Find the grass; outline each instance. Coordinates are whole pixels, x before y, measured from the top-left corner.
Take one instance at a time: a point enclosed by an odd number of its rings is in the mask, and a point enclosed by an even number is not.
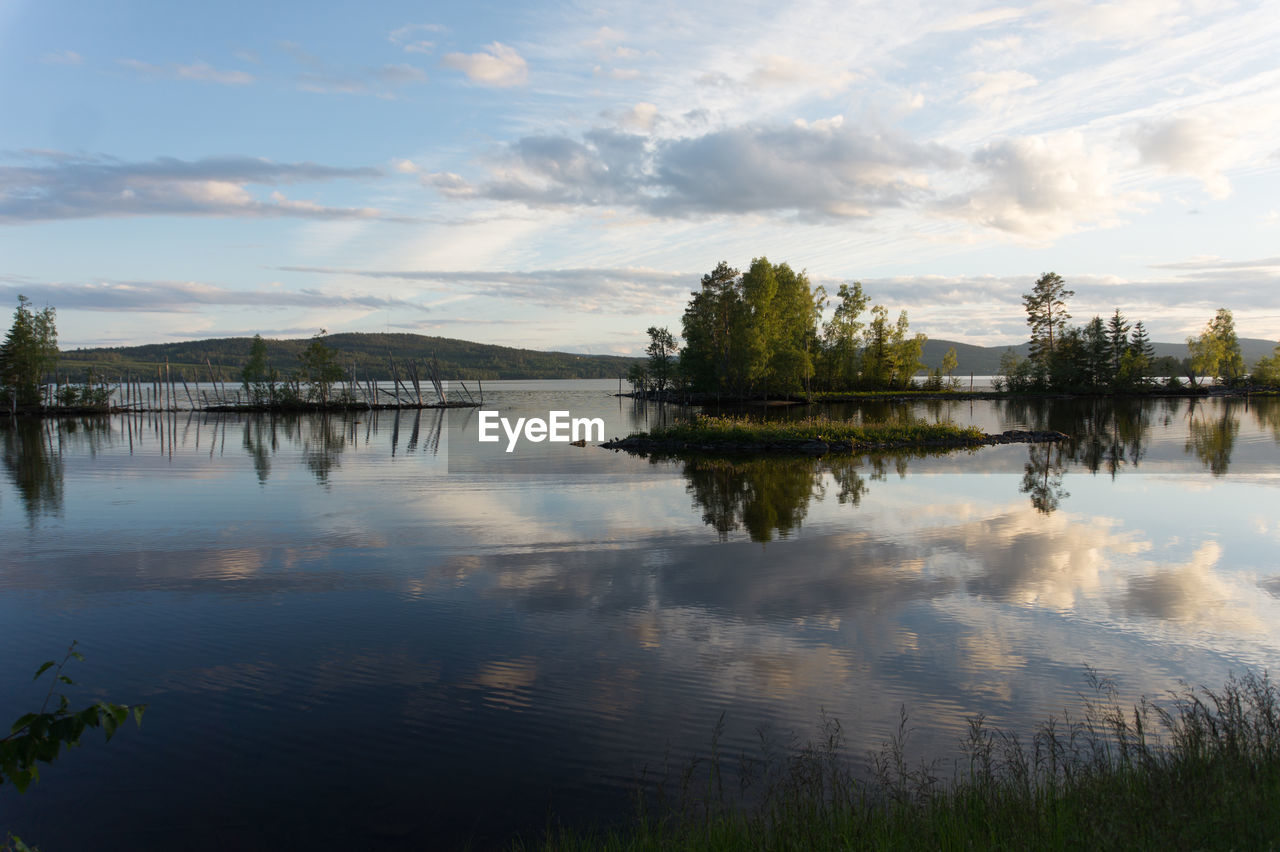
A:
[[[756,421],[743,418],[699,415],[695,420],[658,428],[650,432],[630,436],[656,441],[678,443],[740,445],[795,444],[817,441],[854,447],[923,444],[931,442],[959,443],[978,442],[985,436],[978,427],[960,427],[951,423],[929,423],[914,421],[865,424],[817,418],[781,421]]]
[[[968,734],[946,780],[940,762],[911,767],[904,757],[907,723],[873,756],[873,777],[856,778],[843,755],[843,734],[839,724],[826,719],[823,740],[777,758],[726,763],[713,742],[712,757],[689,764],[669,805],[662,791],[639,798],[638,817],[630,827],[596,831],[555,828],[534,844],[516,843],[516,849],[574,850],[1027,849],[1269,849],[1280,847],[1280,693],[1264,674],[1231,678],[1221,690],[1185,688],[1160,704],[1143,699],[1136,707],[1121,708],[1110,683],[1093,679],[1097,691],[1078,718],[1062,717],[1044,722],[1029,739],[989,729],[981,717],[969,720]],[[748,780],[745,793],[726,792],[730,775]]]

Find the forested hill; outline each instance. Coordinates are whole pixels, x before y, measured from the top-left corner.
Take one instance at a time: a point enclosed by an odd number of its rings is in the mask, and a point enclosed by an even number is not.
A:
[[[389,354],[402,372],[406,361],[413,360],[423,367],[434,358],[438,361],[442,379],[528,379],[619,378],[640,358],[549,352],[491,345],[440,337],[392,333],[341,333],[325,336],[324,342],[337,353],[337,361],[346,371],[354,364],[358,379],[390,380]],[[91,366],[96,373],[112,379],[122,374],[149,375],[167,359],[171,368],[178,368],[191,378],[206,378],[210,362],[226,379],[237,377],[249,354],[252,338],[236,337],[114,348],[79,349],[61,352],[59,370],[79,374]],[[306,339],[265,340],[270,364],[284,376],[299,366],[298,358],[310,341]]]
[[[943,340],[928,339],[925,345],[921,359],[927,368],[939,367],[948,348],[953,347],[957,350],[958,366],[955,375],[993,375],[998,374],[1001,356],[1008,348],[1024,358],[1029,355],[1030,345],[1026,342],[1013,346],[999,346],[985,347]],[[1272,356],[1277,341],[1240,337],[1239,341],[1245,364],[1253,366],[1259,359]],[[1188,357],[1188,349],[1185,342],[1175,343],[1153,342],[1154,357],[1158,359],[1168,356],[1180,361]]]
[[[644,360],[640,358],[539,351],[412,334],[364,333],[343,333],[326,336],[325,343],[336,351],[344,370],[354,363],[359,378],[390,379],[388,351],[399,365],[411,359],[423,364],[435,357],[439,362],[443,378],[522,379],[609,378],[624,376],[631,365]],[[122,374],[147,375],[167,358],[171,366],[201,379],[207,375],[206,361],[223,368],[224,379],[236,375],[248,356],[251,338],[237,337],[115,348],[78,349],[61,353],[59,370],[79,374],[89,367],[99,374],[113,379]],[[1009,348],[1026,357],[1029,344],[985,347],[939,339],[928,339],[921,358],[927,368],[938,367],[948,348],[955,347],[958,357],[957,375],[992,375],[998,372],[1001,355]],[[285,375],[298,366],[298,356],[307,345],[308,339],[266,340],[271,365]],[[1240,342],[1245,362],[1251,365],[1273,353],[1274,341],[1241,337]],[[1168,355],[1180,360],[1188,356],[1185,343],[1157,343],[1152,344],[1157,358]]]

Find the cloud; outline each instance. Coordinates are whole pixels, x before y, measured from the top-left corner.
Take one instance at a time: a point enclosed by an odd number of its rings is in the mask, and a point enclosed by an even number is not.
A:
[[[276,163],[269,160],[239,156],[219,157],[188,161],[165,157],[143,162],[127,162],[103,156],[87,157],[56,153],[28,152],[27,156],[36,162],[20,165],[0,165],[0,224],[20,224],[34,221],[102,217],[160,215],[276,217],[287,216],[317,219],[398,219],[373,208],[326,207],[309,201],[290,200],[276,190],[265,200],[256,199],[247,188],[249,184],[272,186],[340,179],[377,177],[377,169],[333,167],[310,163]]]
[[[849,127],[840,118],[781,126],[748,125],[714,131],[701,136],[659,140],[607,130],[590,131],[580,141],[562,136],[525,137],[507,148],[492,167],[490,180],[476,185],[451,172],[429,176],[428,182],[449,197],[481,197],[540,206],[575,205],[626,205],[659,215],[679,217],[710,213],[792,212],[805,217],[840,218],[868,216],[874,208],[898,206],[924,195],[928,185],[926,169],[958,166],[960,157],[944,147]]]
[[[1036,86],[1039,82],[1032,75],[1016,70],[1006,70],[998,72],[977,71],[967,75],[968,82],[975,87],[972,92],[963,98],[963,102],[985,109],[1002,107],[1011,93]]]
[[[122,59],[117,61],[119,65],[149,78],[187,80],[228,85],[246,85],[255,82],[254,75],[241,71],[220,70],[204,62],[199,61],[188,65],[177,64],[157,65],[133,59]]]
[[[198,314],[208,307],[299,308],[342,308],[372,310],[392,308],[428,310],[426,306],[411,301],[354,293],[334,293],[311,288],[289,290],[279,287],[249,291],[232,289],[194,281],[104,281],[96,283],[26,283],[0,284],[0,295],[11,302],[19,292],[56,305],[59,310],[90,310],[94,311]]]
[[[435,41],[418,37],[425,33],[438,34],[447,30],[444,26],[436,24],[410,24],[395,29],[388,34],[388,40],[393,44],[400,46],[405,52],[426,54],[432,52],[435,47]]]
[[[528,70],[526,61],[520,56],[516,50],[499,42],[493,42],[482,52],[473,54],[451,53],[444,56],[442,62],[445,66],[464,72],[470,81],[479,85],[494,87],[508,87],[522,85],[527,82]]]
[[[1280,256],[1247,260],[1229,260],[1218,257],[1204,257],[1183,261],[1160,264],[1151,264],[1152,268],[1179,270],[1220,270],[1253,269],[1280,268]]]
[[[395,99],[394,90],[405,86],[424,83],[429,78],[422,69],[407,63],[391,64],[350,68],[335,66],[293,42],[280,42],[279,47],[305,69],[296,77],[299,89],[312,93],[368,95],[389,99]]]
[[[816,84],[824,90],[824,96],[829,97],[846,88],[858,78],[850,71],[834,71],[780,54],[771,54],[761,58],[756,67],[747,75],[745,83],[752,88],[785,87],[806,86]]]
[[[1142,193],[1118,191],[1109,152],[1103,148],[1087,146],[1083,136],[1075,131],[1048,136],[1031,136],[1003,139],[984,145],[971,156],[972,163],[983,182],[970,191],[945,198],[936,207],[943,214],[1040,242],[1049,240],[1088,226],[1116,224],[1119,213],[1151,197]]]
[[[619,118],[619,124],[625,129],[643,132],[651,132],[654,128],[655,123],[659,118],[658,108],[654,104],[647,102],[641,102],[636,104]]]
[[[1189,175],[1200,180],[1206,192],[1215,199],[1223,199],[1231,195],[1231,184],[1221,171],[1229,159],[1230,150],[1236,137],[1231,124],[1213,120],[1207,116],[1190,114],[1175,116],[1142,123],[1135,135],[1135,141],[1144,162],[1158,167],[1168,173]]]
[[[527,302],[580,313],[648,314],[677,307],[687,300],[689,292],[697,286],[698,276],[687,273],[674,273],[642,268],[588,268],[517,271],[483,270],[388,270],[298,266],[280,266],[277,270],[312,274],[343,275],[413,282],[455,294],[492,297]]]
[[[78,66],[83,64],[83,57],[79,54],[70,50],[63,50],[45,54],[41,60],[44,64],[70,66]]]

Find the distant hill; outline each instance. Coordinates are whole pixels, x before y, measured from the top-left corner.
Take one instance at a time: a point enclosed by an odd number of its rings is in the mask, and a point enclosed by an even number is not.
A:
[[[443,379],[527,379],[618,378],[641,358],[540,351],[476,343],[462,340],[411,334],[383,333],[342,333],[325,336],[325,343],[338,353],[338,361],[345,369],[354,364],[358,379],[390,380],[389,355],[402,372],[405,362],[413,359],[421,366],[436,358]],[[123,374],[150,376],[164,360],[190,378],[206,379],[210,362],[227,380],[237,376],[248,355],[253,338],[239,337],[125,347],[81,349],[61,352],[59,370],[79,374],[88,368],[111,379]],[[285,375],[298,366],[298,358],[310,341],[306,339],[266,340],[270,365]]]
[[[984,347],[938,339],[929,339],[925,345],[922,359],[929,369],[940,367],[942,359],[950,347],[956,348],[958,363],[955,375],[993,375],[998,372],[1000,360],[1004,352],[1009,349],[1026,358],[1030,350],[1029,343],[1025,342],[1015,345]],[[1277,341],[1251,338],[1240,338],[1242,354],[1247,365],[1253,366],[1260,358],[1272,356]],[[1185,342],[1177,343],[1152,342],[1156,358],[1168,356],[1181,360],[1189,356]]]
[[[354,364],[359,379],[390,380],[389,353],[399,366],[412,359],[422,365],[436,357],[444,379],[527,379],[616,378],[625,374],[630,366],[644,358],[552,352],[499,346],[447,338],[410,334],[368,333],[345,333],[326,336],[325,343],[339,353],[339,361],[345,368]],[[208,374],[208,363],[223,368],[223,378],[235,377],[248,356],[252,338],[234,337],[128,347],[79,349],[61,353],[59,370],[79,374],[88,368],[111,379],[126,373],[144,376],[154,373],[157,364],[168,363],[189,377],[204,379]],[[1030,344],[985,347],[942,339],[928,339],[922,357],[927,368],[939,367],[948,348],[955,347],[958,359],[957,375],[992,375],[998,372],[1001,355],[1009,348],[1026,358]],[[298,357],[310,341],[304,339],[266,340],[271,366],[286,374],[298,366]],[[1276,342],[1244,337],[1239,341],[1246,363],[1252,366],[1261,358],[1272,355]],[[1153,343],[1156,357],[1169,356],[1179,360],[1188,356],[1186,343]]]

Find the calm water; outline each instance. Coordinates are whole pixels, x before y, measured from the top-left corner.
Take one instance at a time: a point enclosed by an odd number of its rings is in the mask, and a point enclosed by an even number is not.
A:
[[[962,403],[862,409],[862,417],[926,416],[997,429],[1048,426],[1076,436],[1064,447],[999,446],[955,455],[825,461],[646,461],[588,446],[525,445],[510,459],[470,455],[474,412],[388,412],[324,418],[271,418],[188,414],[0,425],[0,723],[33,709],[44,696],[30,673],[76,638],[88,661],[74,665],[75,699],[150,703],[143,726],[64,754],[24,797],[0,787],[0,824],[45,849],[427,848],[473,841],[481,847],[544,825],[550,811],[573,823],[624,819],[636,781],[708,750],[717,719],[725,712],[724,751],[752,750],[761,728],[780,738],[815,735],[822,709],[843,721],[855,764],[895,730],[901,705],[911,713],[914,754],[953,756],[967,716],[983,712],[996,724],[1019,729],[1077,702],[1087,665],[1115,678],[1125,696],[1157,695],[1185,680],[1219,686],[1232,669],[1273,667],[1280,658],[1280,401],[1155,401],[1114,406],[1102,402]],[[616,382],[486,384],[486,402],[515,417],[561,409],[606,419],[609,438],[670,415],[613,398]]]

